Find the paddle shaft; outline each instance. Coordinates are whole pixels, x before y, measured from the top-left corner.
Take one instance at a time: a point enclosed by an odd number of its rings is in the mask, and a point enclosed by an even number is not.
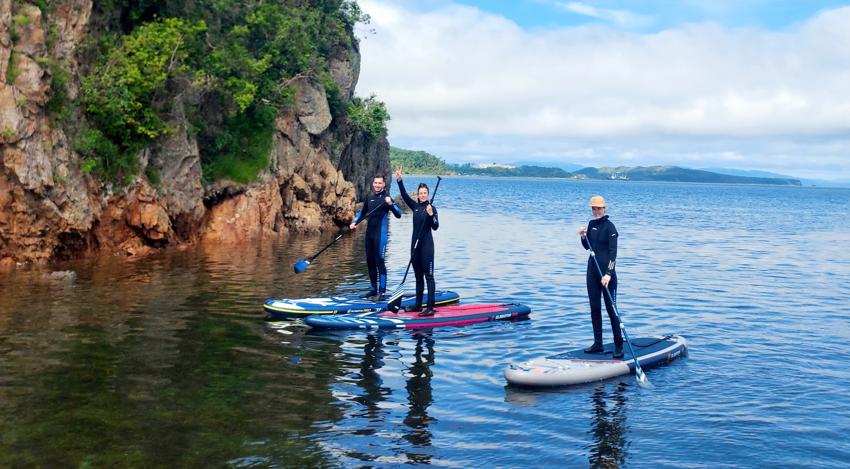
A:
[[[637,377],[641,381],[646,381],[646,378],[631,344],[629,337],[617,308],[615,299],[614,298],[607,286],[603,285],[604,290],[611,302],[613,309],[618,321],[619,325],[635,364]],[[601,279],[604,275],[596,258],[595,252],[589,238],[587,235],[583,236],[586,241],[589,248],[591,258],[592,258]]]
[[[315,254],[312,256],[310,256],[306,259],[311,262],[317,257],[330,247],[347,233],[352,232],[350,231],[340,233],[327,245]],[[368,218],[378,209],[382,206],[378,205],[371,210],[362,218],[355,223],[355,226]]]

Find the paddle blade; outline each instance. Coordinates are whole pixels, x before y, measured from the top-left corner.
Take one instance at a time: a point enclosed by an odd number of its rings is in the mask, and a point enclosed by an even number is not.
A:
[[[308,267],[310,263],[306,258],[302,258],[293,265],[294,272],[297,274],[297,273],[301,273],[305,271]]]
[[[652,389],[655,387],[649,381],[642,369],[638,369],[636,373],[637,380],[638,386],[644,389]]]
[[[401,302],[403,295],[403,288],[399,288],[391,293],[388,299],[387,309],[395,313],[399,311]]]

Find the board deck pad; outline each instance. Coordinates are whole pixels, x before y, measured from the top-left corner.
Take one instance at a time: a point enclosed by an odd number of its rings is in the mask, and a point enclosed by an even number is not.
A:
[[[550,356],[532,359],[523,363],[510,365],[503,372],[508,383],[524,386],[565,386],[597,381],[634,372],[635,368],[634,359],[629,350],[628,346],[624,344],[624,358],[613,359],[614,344],[604,344],[604,351],[600,353],[586,353],[583,349],[573,350]],[[643,337],[630,340],[642,369],[646,370],[669,362],[687,353],[687,341],[682,337],[675,334],[659,337]]]
[[[266,300],[263,306],[264,311],[273,319],[281,319],[305,317],[309,315],[320,314],[337,314],[370,312],[385,310],[387,306],[388,300],[376,301],[370,300],[354,294],[328,297],[293,299],[272,299]],[[446,290],[435,291],[435,302],[437,306],[446,305],[458,302],[460,298],[458,293]],[[411,292],[407,292],[402,296],[401,307],[410,308],[414,306],[416,296]],[[423,297],[423,307],[426,299]]]
[[[433,316],[421,317],[418,312],[400,310],[397,314],[387,311],[338,315],[310,316],[304,319],[305,324],[318,329],[410,329],[452,326],[460,326],[489,321],[519,319],[525,318],[530,314],[530,310],[527,306],[513,303],[490,303],[486,304],[468,304],[437,307]]]

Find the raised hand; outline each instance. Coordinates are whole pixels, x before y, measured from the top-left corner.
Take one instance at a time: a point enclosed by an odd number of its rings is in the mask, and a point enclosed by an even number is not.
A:
[[[395,171],[396,179],[397,181],[401,181],[402,179],[402,165],[398,165]]]

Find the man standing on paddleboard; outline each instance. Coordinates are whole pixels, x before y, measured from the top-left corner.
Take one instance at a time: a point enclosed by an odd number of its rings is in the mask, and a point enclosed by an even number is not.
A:
[[[383,175],[379,174],[374,176],[372,184],[373,192],[363,203],[362,209],[356,215],[350,226],[350,230],[355,230],[359,220],[375,208],[375,212],[370,214],[365,239],[365,248],[368,268],[371,285],[371,289],[365,296],[374,301],[383,300],[386,289],[387,279],[387,272],[384,259],[388,237],[388,213],[392,212],[396,218],[401,218],[401,210],[393,201],[385,187],[385,179]]]
[[[616,299],[617,278],[615,268],[617,250],[618,232],[606,213],[606,204],[604,198],[598,194],[591,198],[589,203],[594,219],[590,220],[587,227],[580,227],[579,233],[583,247],[595,252],[596,260],[602,271],[601,277],[593,258],[589,257],[587,265],[586,278],[588,296],[590,305],[594,339],[593,344],[584,351],[587,353],[603,353],[601,305],[601,297],[604,299],[613,332],[615,348],[612,358],[623,358],[623,340],[619,322],[613,303]],[[602,292],[606,286],[609,290],[612,298]]]

